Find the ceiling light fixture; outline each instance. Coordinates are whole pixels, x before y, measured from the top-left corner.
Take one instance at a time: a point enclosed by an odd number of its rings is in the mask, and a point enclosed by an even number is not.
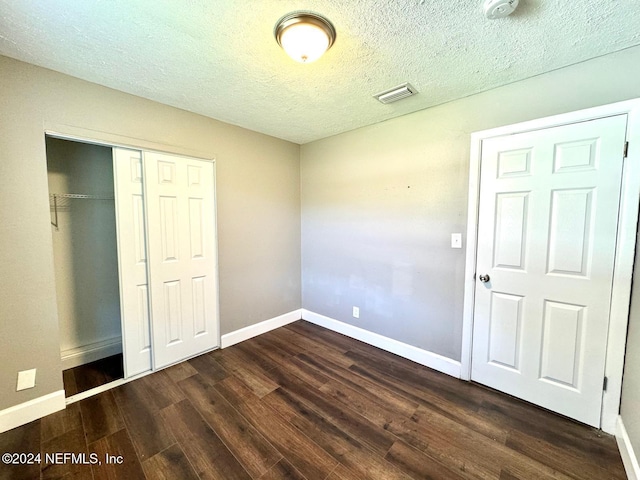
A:
[[[336,38],[336,30],[329,20],[317,14],[304,11],[290,13],[282,17],[275,25],[274,34],[278,43],[292,59],[302,63],[310,63],[321,57],[333,44]]]

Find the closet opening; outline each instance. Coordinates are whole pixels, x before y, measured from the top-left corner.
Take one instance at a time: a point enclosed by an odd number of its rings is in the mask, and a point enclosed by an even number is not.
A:
[[[46,136],[46,150],[49,194],[61,355],[65,396],[69,397],[123,378],[123,357],[114,186],[113,153],[110,147],[55,138]]]

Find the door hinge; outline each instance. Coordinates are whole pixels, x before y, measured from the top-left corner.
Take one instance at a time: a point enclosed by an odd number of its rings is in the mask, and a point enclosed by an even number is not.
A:
[[[603,383],[603,390],[606,391],[607,389],[608,378],[605,375]]]
[[[628,154],[628,151],[629,143],[630,142],[626,141],[624,147],[624,153],[623,158],[627,158]]]

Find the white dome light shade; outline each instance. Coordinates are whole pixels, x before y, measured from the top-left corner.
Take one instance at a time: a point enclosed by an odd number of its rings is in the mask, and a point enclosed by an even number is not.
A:
[[[318,15],[306,12],[295,12],[287,15],[278,21],[274,30],[275,37],[279,44],[292,59],[302,63],[310,63],[321,57],[332,45],[336,36],[334,27],[328,20]]]
[[[315,61],[325,53],[329,45],[329,39],[324,31],[315,25],[311,24],[298,23],[290,26],[283,30],[280,39],[281,46],[290,57],[299,62],[308,63]]]

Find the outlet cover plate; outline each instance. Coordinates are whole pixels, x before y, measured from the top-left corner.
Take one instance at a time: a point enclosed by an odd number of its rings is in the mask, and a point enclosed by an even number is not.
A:
[[[18,372],[18,377],[16,391],[22,390],[35,387],[36,373],[36,369],[27,370]]]
[[[353,317],[355,318],[359,318],[360,314],[360,312],[359,307],[354,306],[353,309]]]
[[[452,233],[451,236],[451,248],[461,249],[462,247],[462,234],[460,233]]]

